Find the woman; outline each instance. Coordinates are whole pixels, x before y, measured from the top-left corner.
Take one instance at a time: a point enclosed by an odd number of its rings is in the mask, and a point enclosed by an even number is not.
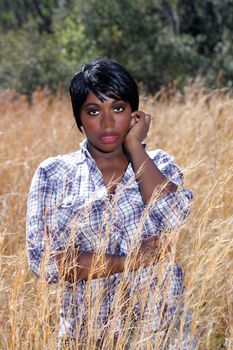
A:
[[[73,112],[78,129],[85,134],[86,138],[77,152],[50,158],[41,163],[33,178],[28,198],[27,231],[29,266],[38,277],[45,274],[49,283],[64,283],[64,295],[61,303],[59,337],[63,343],[72,340],[88,349],[91,336],[104,348],[106,343],[106,333],[118,346],[123,336],[122,330],[127,328],[138,329],[158,347],[165,343],[173,349],[177,336],[169,337],[167,331],[171,325],[182,317],[183,281],[183,272],[176,262],[169,262],[167,258],[161,258],[162,252],[161,240],[165,233],[178,226],[187,218],[192,197],[192,192],[183,188],[183,174],[165,151],[157,150],[147,153],[142,142],[146,137],[150,126],[151,116],[138,110],[139,100],[137,85],[127,70],[118,64],[98,57],[93,61],[83,65],[73,78],[70,85],[70,92]],[[191,345],[195,348],[195,342],[191,340],[188,327],[184,328],[180,348]],[[157,269],[162,264],[162,270]]]

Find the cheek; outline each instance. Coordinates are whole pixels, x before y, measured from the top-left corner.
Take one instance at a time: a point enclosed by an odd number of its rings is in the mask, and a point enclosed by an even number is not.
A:
[[[120,124],[122,129],[126,129],[128,131],[130,129],[132,117],[131,119],[131,113],[127,112],[129,113],[127,113],[121,116],[120,117],[118,120],[119,125]]]
[[[92,130],[93,132],[96,128],[96,125],[93,123],[89,123],[87,124],[88,123],[84,124],[84,128],[91,132]]]
[[[87,121],[84,117],[82,120],[81,118],[83,128],[85,133],[87,134],[87,133],[89,134],[95,132],[97,129],[97,125],[96,121],[90,119]]]

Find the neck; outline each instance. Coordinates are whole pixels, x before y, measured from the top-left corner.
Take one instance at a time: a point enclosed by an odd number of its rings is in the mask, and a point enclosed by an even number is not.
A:
[[[109,161],[111,158],[111,161],[115,159],[126,159],[126,156],[124,152],[122,147],[119,148],[112,152],[103,152],[100,150],[94,147],[88,142],[87,147],[88,150],[94,160],[98,161],[98,159]]]

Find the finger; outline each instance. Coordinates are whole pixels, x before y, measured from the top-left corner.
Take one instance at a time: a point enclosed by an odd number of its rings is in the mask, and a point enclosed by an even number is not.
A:
[[[132,113],[132,117],[134,117],[137,122],[139,121],[143,122],[147,122],[146,123],[149,127],[151,120],[151,115],[143,112],[141,111],[136,111]]]
[[[149,114],[145,116],[145,123],[147,127],[148,131],[149,130],[151,122],[151,114],[150,116]]]
[[[134,117],[137,116],[141,116],[139,115],[145,112],[143,112],[138,110],[131,113],[133,114],[130,114]]]
[[[145,117],[146,122],[149,124],[150,124],[151,120],[151,115],[150,114],[146,114]]]
[[[146,114],[142,111],[136,111],[132,113],[132,117],[134,117],[138,119],[143,118]]]
[[[136,121],[135,117],[131,116],[130,127],[131,128],[137,123],[137,119]]]
[[[150,237],[144,238],[142,242],[145,243],[143,242],[148,243],[154,243],[158,244],[160,242],[160,238],[157,236],[152,236]]]

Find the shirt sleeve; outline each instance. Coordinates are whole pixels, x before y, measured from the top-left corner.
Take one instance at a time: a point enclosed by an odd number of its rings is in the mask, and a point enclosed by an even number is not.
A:
[[[51,245],[49,241],[49,209],[53,191],[52,185],[47,177],[43,167],[38,167],[33,177],[29,192],[28,199],[27,208],[26,229],[27,247],[29,267],[36,276],[39,277],[45,276],[46,280],[50,283],[56,283],[58,280],[58,269],[55,260],[51,252]]]
[[[179,167],[174,163],[172,158],[165,152],[160,150],[154,154],[152,153],[151,157],[154,161],[156,165],[166,178],[178,186],[177,192],[169,193],[158,199],[154,201],[149,209],[149,214],[150,218],[156,226],[160,228],[160,231],[169,230],[173,229],[183,224],[188,217],[190,213],[190,207],[193,197],[192,191],[183,187],[183,181],[184,177]]]

